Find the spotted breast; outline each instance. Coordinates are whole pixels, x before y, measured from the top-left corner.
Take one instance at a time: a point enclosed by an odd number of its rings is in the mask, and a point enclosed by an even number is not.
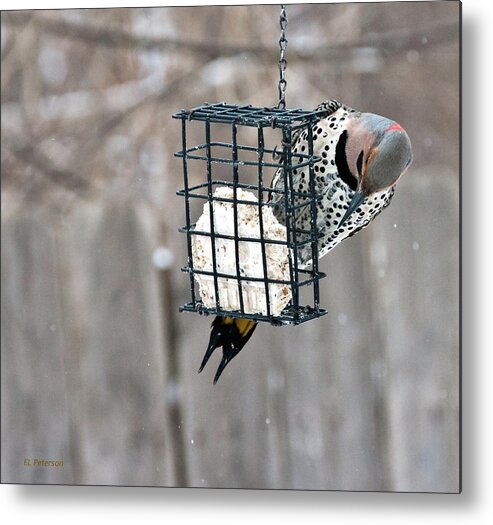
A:
[[[317,257],[321,258],[341,242],[370,224],[373,219],[389,205],[394,194],[396,182],[409,165],[412,159],[409,139],[405,131],[394,121],[378,115],[359,112],[335,100],[331,100],[321,104],[317,109],[327,110],[326,116],[312,127],[313,153],[322,159],[314,165],[315,189],[317,196],[317,226],[320,237]],[[308,152],[308,132],[305,130],[295,137],[293,148],[293,191],[298,192],[309,192],[309,166],[297,168],[296,164],[303,161],[295,154]],[[310,206],[302,207],[304,197],[298,195],[293,202],[300,207],[296,209],[297,241],[308,239],[312,215]],[[271,201],[274,206],[274,212],[279,221],[285,224],[283,200],[283,193],[272,193]],[[311,265],[312,251],[310,243],[305,243],[298,251],[298,260],[301,267]],[[273,178],[272,187],[278,190],[284,190],[284,174],[280,169]]]

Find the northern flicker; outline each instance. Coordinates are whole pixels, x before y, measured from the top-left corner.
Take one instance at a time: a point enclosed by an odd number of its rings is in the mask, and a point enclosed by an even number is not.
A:
[[[313,125],[312,131],[313,143],[313,154],[322,159],[314,165],[316,193],[318,197],[317,226],[321,235],[318,248],[319,259],[344,240],[367,226],[389,205],[394,194],[396,184],[412,162],[412,153],[410,140],[406,132],[397,122],[375,114],[357,111],[335,100],[329,100],[316,107],[325,111],[325,116]],[[215,384],[228,362],[240,352],[252,335],[256,327],[256,321],[218,316],[212,323],[209,343],[199,371],[204,367],[215,349],[222,346],[223,355],[214,379]],[[293,190],[303,192],[309,189],[309,166],[298,168],[293,164]],[[292,150],[294,154],[308,152],[308,134],[306,130],[294,135]],[[296,228],[310,230],[311,207],[299,208],[296,217]],[[283,192],[271,194],[274,207],[274,213],[280,223],[285,224],[284,209],[282,205]],[[298,251],[298,262],[302,268],[311,264],[312,250],[310,244]],[[284,177],[280,169],[272,179],[271,188],[283,189]]]

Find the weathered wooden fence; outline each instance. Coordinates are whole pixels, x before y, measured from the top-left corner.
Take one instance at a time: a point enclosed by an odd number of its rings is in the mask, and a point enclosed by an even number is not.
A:
[[[329,276],[323,281],[322,296],[330,315],[298,327],[259,327],[248,346],[226,370],[217,386],[211,386],[215,360],[200,376],[196,373],[208,338],[209,319],[177,312],[178,304],[186,302],[187,280],[178,270],[184,253],[180,236],[171,232],[169,246],[178,258],[172,269],[160,272],[151,264],[157,236],[147,212],[129,204],[83,203],[60,221],[39,208],[22,210],[2,223],[2,482],[323,489],[425,491],[457,491],[459,460],[458,427],[459,356],[458,181],[455,175],[430,168],[424,173],[413,172],[403,179],[392,205],[368,230],[344,243],[323,260],[322,266]],[[27,466],[25,460],[63,460],[63,467]]]

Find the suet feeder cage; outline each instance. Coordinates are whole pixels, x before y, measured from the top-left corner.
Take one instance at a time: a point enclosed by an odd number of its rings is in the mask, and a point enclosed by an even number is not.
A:
[[[240,106],[226,103],[208,104],[175,113],[173,117],[182,121],[182,150],[175,154],[182,158],[184,188],[176,193],[184,198],[186,225],[179,229],[187,236],[188,263],[182,270],[189,273],[191,298],[180,310],[263,321],[275,324],[299,324],[326,314],[320,306],[319,280],[326,276],[318,270],[318,242],[321,236],[317,226],[317,210],[320,203],[317,195],[314,165],[323,159],[313,154],[313,124],[326,115],[326,110],[306,111],[299,109],[286,109],[286,28],[287,24],[286,5],[281,5],[280,16],[278,107]],[[307,185],[296,187],[293,180],[297,169],[308,170]],[[202,216],[193,223],[193,198],[204,203]],[[302,152],[292,149],[300,133],[307,139]],[[275,176],[276,184],[269,182]]]
[[[180,310],[263,321],[275,324],[299,324],[326,314],[320,306],[319,281],[326,275],[318,270],[318,242],[320,235],[317,226],[318,201],[314,165],[322,159],[313,154],[313,124],[324,116],[324,110],[312,111],[274,107],[241,106],[221,103],[209,104],[176,113],[173,117],[182,121],[182,150],[175,154],[182,159],[184,187],[176,193],[184,198],[185,224],[180,230],[187,236],[188,263],[182,270],[189,274],[191,298]],[[305,191],[294,191],[293,170],[307,167],[309,175]],[[308,147],[302,152],[294,152],[292,145],[299,133],[305,133]],[[192,216],[192,199],[198,199],[203,206],[203,213],[199,220]],[[309,226],[300,227],[296,219],[302,209],[310,214]],[[270,180],[275,173],[282,183],[270,186]],[[196,140],[190,145],[190,134]],[[278,151],[273,142],[282,145]],[[307,259],[307,250],[312,251]]]

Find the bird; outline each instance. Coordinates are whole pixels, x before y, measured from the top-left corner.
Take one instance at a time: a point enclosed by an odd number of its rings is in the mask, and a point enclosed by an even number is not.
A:
[[[411,143],[407,132],[395,121],[376,114],[358,111],[336,100],[332,99],[320,104],[316,109],[323,116],[312,124],[313,154],[321,159],[314,165],[315,189],[317,199],[318,259],[323,257],[343,241],[365,228],[390,204],[395,192],[396,184],[409,167],[413,158]],[[213,381],[215,385],[227,364],[242,350],[253,334],[257,325],[256,320],[217,316],[212,323],[208,346],[199,369],[201,373],[216,348],[222,347],[223,354]],[[296,192],[308,192],[310,183],[309,166],[295,167],[307,158],[302,156],[308,153],[308,129],[301,128],[293,135],[291,148],[292,158],[292,189]],[[279,222],[286,226],[284,211],[284,191],[269,192],[269,201]],[[295,221],[296,229],[310,231],[312,212],[309,205],[296,207]],[[312,248],[309,242],[298,250],[298,263],[302,269],[312,265]],[[284,190],[284,172],[280,167],[274,176],[270,187],[276,190]]]

